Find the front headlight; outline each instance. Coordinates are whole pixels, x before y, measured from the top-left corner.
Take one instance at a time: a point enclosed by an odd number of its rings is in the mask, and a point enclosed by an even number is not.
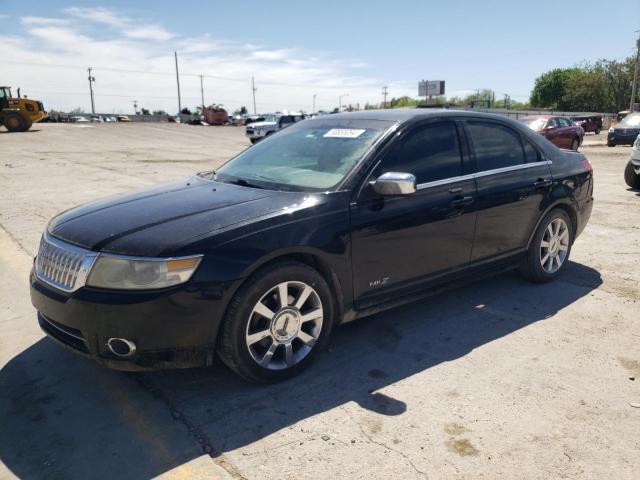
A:
[[[615,127],[610,127],[608,131],[609,133],[613,133],[615,131],[614,128]]]
[[[197,268],[201,260],[201,256],[161,259],[129,259],[125,257],[100,255],[95,262],[88,277],[86,284],[95,287],[111,289],[160,289],[180,284],[189,280]]]

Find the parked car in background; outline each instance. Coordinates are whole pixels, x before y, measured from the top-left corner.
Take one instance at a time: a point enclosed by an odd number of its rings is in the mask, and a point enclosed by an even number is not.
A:
[[[98,115],[93,115],[90,117],[90,121],[93,123],[103,123],[104,121],[102,117]]]
[[[580,116],[572,117],[572,120],[578,125],[582,127],[585,133],[592,132],[597,135],[601,132],[603,124],[603,119],[601,115],[595,115],[593,116]]]
[[[266,121],[272,121],[275,119],[275,115],[267,114],[269,115],[254,115],[246,117],[244,124],[244,125],[248,125],[254,123]]]
[[[627,115],[617,124],[609,129],[607,139],[607,144],[609,147],[613,147],[617,145],[633,145],[640,132],[640,112],[634,112]]]
[[[546,138],[557,147],[577,151],[583,140],[584,134],[584,129],[569,119],[564,117],[554,116],[539,115],[537,116],[529,116],[521,118],[520,121]]]
[[[561,150],[516,121],[501,116],[461,111],[391,109],[331,115],[303,121],[281,130],[243,152],[215,171],[204,172],[185,180],[95,202],[63,212],[47,223],[30,277],[31,297],[40,326],[49,336],[79,353],[112,368],[128,370],[211,365],[218,357],[244,378],[265,382],[281,380],[302,371],[328,342],[334,326],[440,292],[449,285],[516,268],[531,282],[549,282],[563,274],[574,275],[578,269],[566,270],[573,243],[587,225],[593,207],[593,171],[584,154]]]
[[[120,115],[116,117],[118,122],[131,122],[130,118],[128,116],[124,115]]]
[[[273,119],[266,120],[252,123],[246,127],[246,136],[250,139],[251,143],[255,143],[260,140],[305,118],[303,114],[297,113],[293,114],[283,114],[274,116]]]
[[[86,117],[82,116],[73,116],[72,118],[72,122],[89,122],[89,121]]]
[[[117,122],[117,121],[116,117],[112,116],[104,116],[103,118],[104,122],[110,123]]]
[[[630,188],[635,189],[640,189],[640,136],[639,134],[633,145],[630,159],[627,164],[625,169],[624,176],[625,181]]]

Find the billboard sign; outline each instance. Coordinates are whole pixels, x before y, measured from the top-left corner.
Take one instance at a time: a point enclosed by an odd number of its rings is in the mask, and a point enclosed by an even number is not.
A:
[[[419,96],[439,96],[445,94],[445,81],[426,81],[424,80],[419,82]]]

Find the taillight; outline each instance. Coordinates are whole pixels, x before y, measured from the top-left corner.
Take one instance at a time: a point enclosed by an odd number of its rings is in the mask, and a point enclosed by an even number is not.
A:
[[[589,161],[589,160],[585,158],[585,159],[582,160],[582,163],[585,168],[589,173],[593,174],[593,167]]]

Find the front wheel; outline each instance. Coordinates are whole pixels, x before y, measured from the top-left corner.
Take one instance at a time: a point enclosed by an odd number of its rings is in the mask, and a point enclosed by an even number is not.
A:
[[[316,270],[303,263],[287,261],[273,264],[257,272],[240,289],[232,301],[221,328],[218,352],[224,363],[241,376],[251,381],[264,382],[275,382],[294,376],[309,365],[313,358],[327,343],[331,329],[334,315],[333,297],[326,281]]]
[[[546,215],[538,227],[519,269],[524,277],[531,281],[539,283],[549,282],[559,276],[568,261],[573,241],[572,223],[566,211],[559,209],[554,209]]]
[[[629,161],[626,166],[624,174],[624,178],[626,183],[630,188],[635,189],[640,189],[640,175],[636,174],[633,165],[631,161]]]
[[[27,120],[21,115],[17,113],[9,113],[4,120],[4,124],[8,131],[13,132],[22,132],[27,130],[31,126]]]

